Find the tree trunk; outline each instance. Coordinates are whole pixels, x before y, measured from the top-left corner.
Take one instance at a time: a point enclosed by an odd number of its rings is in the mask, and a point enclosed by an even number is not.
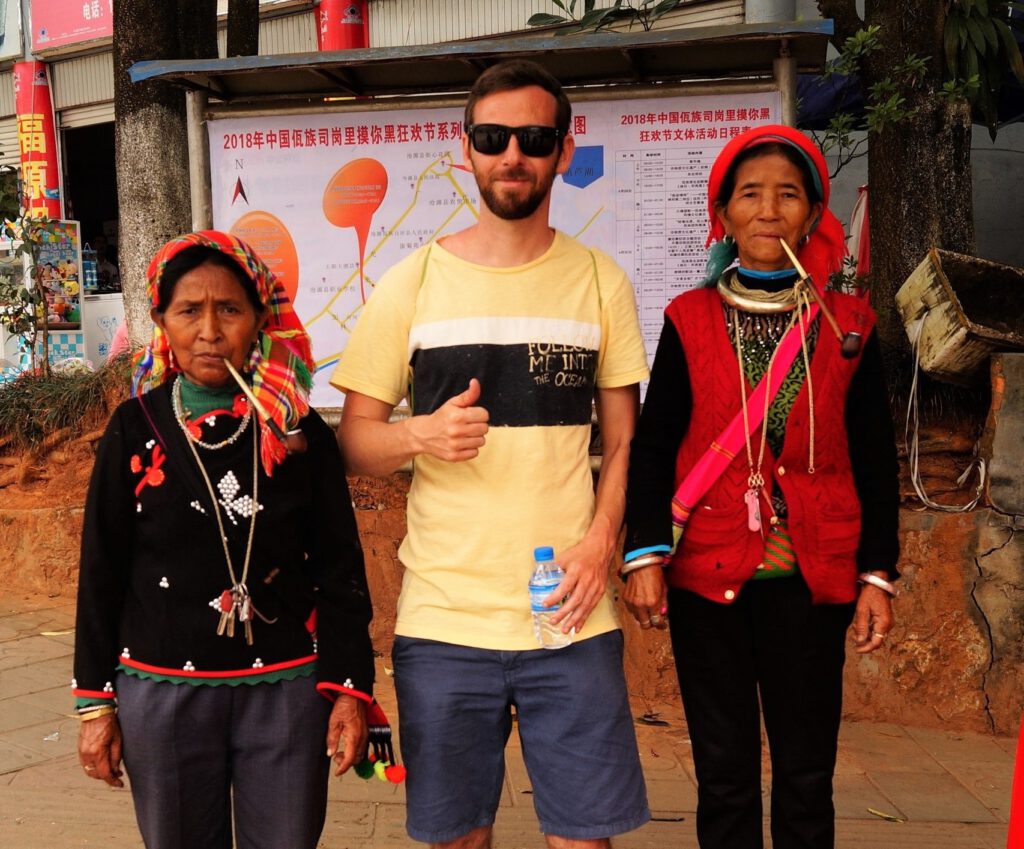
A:
[[[929,58],[926,80],[918,89],[902,88],[911,116],[870,136],[869,147],[872,300],[879,313],[879,331],[893,374],[901,372],[909,351],[908,340],[893,303],[894,294],[933,246],[968,253],[974,250],[973,203],[971,165],[971,110],[966,101],[949,101],[936,96],[942,85],[942,36],[946,13],[946,0],[920,0],[912,16],[899,4],[877,0],[867,3],[867,24],[879,25],[883,48],[869,58],[863,83],[866,87],[888,75],[910,54]]]
[[[871,232],[871,273],[872,303],[879,315],[878,333],[885,353],[890,381],[906,373],[909,356],[908,340],[893,303],[895,293],[932,246],[970,253],[974,248],[972,181],[970,164],[971,114],[967,101],[950,102],[938,96],[943,80],[943,31],[946,15],[946,0],[918,0],[913,14],[908,14],[903,4],[880,0],[865,0],[865,20],[857,14],[855,0],[817,0],[820,12],[835,21],[834,45],[838,48],[861,27],[877,25],[880,49],[868,55],[859,68],[861,88],[867,95],[872,85],[886,79],[898,80],[908,117],[869,135],[869,213]],[[924,80],[915,88],[899,81],[896,70],[911,54],[928,59]]]
[[[119,256],[127,322],[133,344],[144,345],[150,337],[149,301],[146,295],[146,269],[156,250],[169,239],[190,229],[191,219],[184,89],[161,81],[130,82],[128,70],[134,62],[157,59],[202,58],[216,55],[216,0],[181,0],[173,4],[162,0],[114,0],[114,57],[115,149],[119,210]]]
[[[257,55],[259,44],[259,0],[229,0],[227,24],[227,57]]]
[[[178,59],[195,59],[218,58],[217,32],[217,0],[177,0],[178,16]]]
[[[905,358],[909,348],[905,331],[892,300],[896,292],[933,246],[971,254],[974,249],[974,234],[970,161],[971,119],[968,103],[961,101],[952,103],[934,100],[920,104],[920,113],[899,125],[871,136],[869,151],[872,301],[879,313],[879,335],[895,363]]]

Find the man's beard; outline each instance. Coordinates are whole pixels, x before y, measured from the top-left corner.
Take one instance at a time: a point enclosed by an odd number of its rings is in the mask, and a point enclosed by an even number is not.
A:
[[[500,193],[494,189],[493,184],[499,180],[508,178],[517,179],[521,178],[530,179],[532,175],[525,171],[513,170],[492,174],[488,182],[477,181],[482,200],[494,215],[504,220],[520,220],[530,217],[544,201],[550,192],[554,178],[553,172],[547,179],[542,178],[532,186],[528,194],[524,196],[507,193]]]

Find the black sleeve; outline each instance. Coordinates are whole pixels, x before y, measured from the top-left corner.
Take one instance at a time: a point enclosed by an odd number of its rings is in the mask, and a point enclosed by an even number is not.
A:
[[[85,505],[80,558],[76,621],[74,671],[76,696],[113,698],[112,687],[121,647],[118,638],[121,616],[128,585],[133,539],[135,498],[131,479],[129,451],[124,441],[127,417],[122,406],[112,417],[98,447]]]
[[[353,507],[335,435],[314,410],[303,421],[303,429],[306,434],[313,487],[313,508],[306,524],[308,567],[317,590],[316,596],[319,685],[329,690],[341,685],[371,695],[374,679],[373,652],[368,627],[373,615]]]
[[[894,581],[900,575],[896,567],[899,558],[898,517],[899,499],[898,464],[895,437],[882,366],[881,348],[876,334],[872,333],[866,341],[864,351],[848,390],[845,417],[851,465],[856,489],[862,512],[861,537],[857,557],[858,568],[862,571],[886,570]]]
[[[675,477],[676,454],[690,422],[693,400],[685,355],[675,327],[670,320],[666,319],[656,352],[650,380],[635,434],[631,444],[627,489],[625,552],[657,545],[672,545],[671,502]]]

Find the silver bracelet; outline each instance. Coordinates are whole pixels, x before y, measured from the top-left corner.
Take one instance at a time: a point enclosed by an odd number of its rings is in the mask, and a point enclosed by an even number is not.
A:
[[[624,564],[620,572],[620,577],[624,578],[630,573],[649,566],[659,566],[663,567],[667,565],[668,559],[665,555],[657,553],[649,553],[641,556]]]
[[[862,584],[869,584],[882,590],[892,597],[898,596],[898,591],[893,583],[870,573],[861,573],[858,577],[858,581]]]

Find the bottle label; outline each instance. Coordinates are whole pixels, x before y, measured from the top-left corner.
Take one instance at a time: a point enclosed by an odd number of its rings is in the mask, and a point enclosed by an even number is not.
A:
[[[551,580],[542,582],[532,581],[529,586],[531,611],[535,613],[552,613],[560,609],[561,602],[549,607],[545,607],[543,603],[546,598],[556,589],[561,582],[561,577]]]

